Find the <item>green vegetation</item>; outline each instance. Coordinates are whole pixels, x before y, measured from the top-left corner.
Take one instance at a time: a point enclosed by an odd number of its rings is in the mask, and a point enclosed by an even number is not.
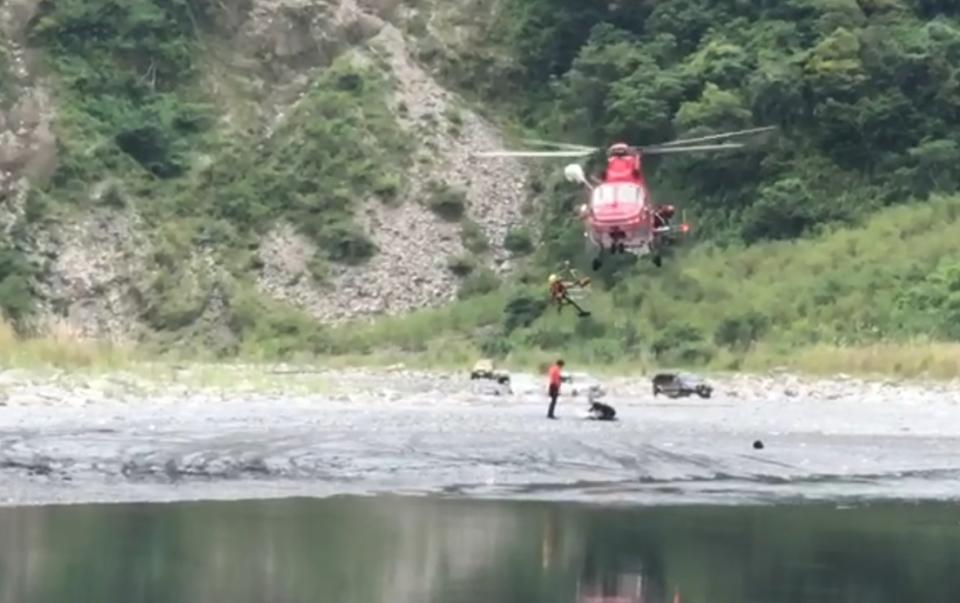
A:
[[[10,70],[10,63],[8,53],[4,47],[0,45],[0,110],[5,109],[12,100],[15,82],[12,74]]]
[[[345,55],[320,71],[293,110],[276,123],[265,140],[252,122],[233,127],[221,119],[224,107],[203,78],[201,61],[223,6],[208,0],[135,0],[60,0],[44,3],[30,34],[33,43],[45,49],[51,71],[58,75],[60,165],[50,185],[31,196],[27,221],[37,221],[50,211],[65,214],[96,199],[116,209],[130,205],[153,226],[156,249],[141,289],[146,300],[142,318],[158,333],[157,343],[168,343],[197,335],[198,324],[213,295],[223,295],[236,316],[231,326],[246,346],[263,344],[276,353],[288,351],[293,336],[310,352],[318,346],[307,332],[305,318],[261,299],[255,303],[249,282],[258,237],[277,223],[290,223],[319,246],[320,253],[308,263],[311,275],[322,280],[331,262],[361,264],[377,251],[352,220],[355,209],[368,201],[392,202],[404,192],[411,147],[387,107],[388,80],[376,69],[358,65]],[[0,263],[0,305],[15,322],[25,314],[23,270],[17,262]],[[196,254],[201,249],[212,250],[215,262],[229,273],[201,269]],[[242,349],[242,345],[219,348],[220,354]]]
[[[262,152],[250,151],[252,141],[234,140],[223,150],[222,159],[198,176],[199,199],[184,197],[177,213],[196,216],[203,220],[217,219],[242,233],[262,230],[280,218],[296,225],[323,248],[330,260],[351,263],[362,262],[373,255],[375,248],[352,224],[352,213],[358,202],[371,193],[392,197],[398,194],[404,165],[396,160],[405,156],[406,145],[383,100],[384,81],[373,72],[340,60],[327,69],[314,83],[294,112],[280,125]]]
[[[466,194],[463,190],[451,187],[445,184],[440,184],[431,182],[428,187],[426,203],[430,210],[442,218],[449,221],[455,222],[461,220],[465,214],[467,203]]]
[[[329,352],[331,347],[324,328],[305,314],[278,303],[266,301],[249,290],[242,290],[233,297],[235,301],[231,310],[230,327],[242,343],[236,352],[246,358],[266,359],[289,358],[298,353],[316,355]]]
[[[953,260],[960,201],[960,7],[944,0],[674,0],[601,3],[585,0],[501,0],[492,35],[453,56],[445,45],[424,43],[420,54],[518,131],[600,145],[619,139],[645,143],[758,125],[778,125],[781,131],[755,152],[648,159],[648,172],[658,199],[682,205],[697,228],[698,246],[672,253],[662,269],[621,257],[596,274],[588,321],[547,308],[541,275],[564,259],[586,267],[581,225],[571,216],[580,194],[553,174],[536,177],[529,206],[544,228],[537,238],[517,224],[504,243],[512,254],[529,258],[529,271],[506,283],[471,257],[450,258],[450,269],[460,277],[459,302],[451,307],[344,329],[324,329],[300,313],[259,298],[250,283],[257,237],[281,221],[292,224],[320,248],[308,265],[310,275],[322,281],[333,263],[360,264],[377,251],[353,224],[354,211],[362,202],[395,202],[408,188],[409,161],[415,156],[384,101],[388,82],[378,70],[340,58],[321,71],[294,110],[273,125],[266,140],[251,123],[229,125],[198,63],[214,39],[222,4],[208,0],[45,0],[31,35],[59,77],[60,167],[46,190],[30,196],[26,221],[96,202],[116,208],[133,207],[154,227],[158,246],[143,286],[145,322],[160,333],[160,344],[197,331],[214,295],[227,305],[232,337],[212,345],[215,353],[281,357],[297,354],[399,354],[448,363],[468,360],[479,352],[530,365],[559,352],[580,364],[639,366],[675,364],[736,368],[793,360],[815,368],[817,356],[842,365],[847,349],[856,366],[907,372],[956,370],[956,364],[940,359],[960,337],[960,262]],[[486,254],[490,243],[468,218],[466,191],[434,183],[424,192],[423,205],[459,227],[468,253]],[[15,322],[29,315],[31,268],[13,247],[0,249],[0,308]],[[199,250],[214,250],[216,270],[198,269]],[[0,54],[0,102],[11,79]],[[464,123],[458,109],[445,116],[456,132]],[[932,355],[916,353],[928,341]]]
[[[482,228],[475,222],[465,219],[461,225],[461,238],[465,249],[475,254],[481,254],[489,251],[489,242]]]
[[[501,285],[501,280],[493,271],[488,268],[473,269],[470,274],[463,280],[458,290],[458,298],[463,299],[487,294],[497,290]]]
[[[48,49],[52,66],[61,78],[65,99],[62,113],[63,165],[57,173],[58,192],[77,196],[106,171],[165,179],[181,176],[188,170],[190,149],[208,126],[209,107],[193,102],[190,88],[197,76],[197,19],[206,19],[205,2],[162,2],[158,0],[137,0],[129,3],[116,0],[61,0],[42,3],[40,16],[31,32],[32,42]]]
[[[34,273],[34,270],[22,253],[13,248],[0,245],[0,318],[5,318],[16,323],[30,315],[33,308],[33,301],[30,280]]]
[[[513,285],[441,310],[421,312],[407,318],[385,319],[370,327],[354,325],[330,332],[336,348],[346,354],[388,349],[429,356],[447,348],[455,356],[486,353],[520,365],[534,365],[560,352],[577,365],[645,368],[654,365],[700,365],[721,369],[758,368],[790,363],[809,370],[883,371],[913,375],[928,372],[945,377],[960,374],[955,344],[935,344],[955,339],[960,271],[952,257],[960,222],[960,198],[953,197],[883,210],[858,229],[837,229],[809,240],[768,242],[726,250],[706,243],[660,268],[633,266],[636,276],[601,285],[585,302],[594,316],[580,320],[569,311],[559,314],[547,305],[543,288]]]
[[[463,115],[460,110],[454,107],[448,107],[445,113],[445,117],[448,123],[447,131],[452,136],[456,138],[461,136],[464,123]]]
[[[647,169],[657,197],[681,205],[694,222],[699,240],[693,251],[672,252],[663,270],[624,258],[608,263],[595,279],[589,321],[542,311],[543,290],[510,283],[486,302],[505,308],[496,324],[481,320],[465,331],[479,350],[514,361],[561,352],[578,362],[600,364],[627,362],[736,368],[794,361],[815,369],[818,355],[843,367],[848,353],[855,370],[956,373],[956,362],[944,355],[955,350],[960,265],[952,258],[957,223],[960,147],[960,8],[948,2],[787,0],[783,2],[682,0],[600,3],[577,0],[503,0],[500,21],[489,24],[492,35],[455,55],[435,54],[440,71],[529,135],[602,145],[621,138],[641,144],[762,125],[777,125],[780,131],[754,152],[647,158]],[[545,231],[538,242],[511,231],[507,244],[516,254],[532,252],[542,272],[567,259],[586,267],[581,227],[571,216],[580,196],[552,173],[535,190]],[[513,55],[518,65],[496,58]]]
[[[133,362],[138,358],[134,351],[123,347],[94,342],[85,342],[75,333],[64,327],[56,327],[49,333],[41,337],[24,338],[7,322],[0,318],[0,367],[21,367],[33,369],[44,367],[59,369],[98,369],[109,370],[119,368]]]
[[[734,242],[792,238],[831,223],[852,223],[881,206],[954,191],[960,183],[954,168],[960,157],[960,8],[949,2],[824,0],[745,1],[733,0],[677,0],[601,3],[578,0],[503,0],[500,21],[491,25],[487,46],[472,46],[461,56],[443,57],[446,65],[457,65],[455,81],[540,135],[600,146],[619,138],[642,144],[758,125],[778,125],[781,131],[759,152],[649,158],[648,169],[660,197],[681,203],[696,217],[702,234],[718,241]],[[483,62],[488,86],[471,86],[458,78],[480,78],[468,65]],[[517,58],[519,66],[495,59],[505,53]]]
[[[456,276],[465,277],[471,274],[477,268],[476,261],[470,256],[461,255],[459,256],[451,257],[448,261],[449,268]]]
[[[516,228],[507,232],[504,241],[504,248],[517,255],[523,255],[531,253],[534,249],[534,245],[533,240],[526,228]]]

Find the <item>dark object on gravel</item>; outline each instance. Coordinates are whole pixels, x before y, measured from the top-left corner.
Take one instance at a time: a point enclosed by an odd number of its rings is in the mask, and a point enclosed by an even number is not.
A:
[[[702,398],[710,398],[712,394],[713,388],[702,379],[693,375],[687,374],[663,373],[655,375],[653,379],[653,390],[654,396],[663,394],[671,398],[687,397],[694,394],[698,395]]]
[[[597,402],[592,402],[589,412],[590,418],[594,420],[609,421],[615,421],[616,412],[613,407],[603,403]]]

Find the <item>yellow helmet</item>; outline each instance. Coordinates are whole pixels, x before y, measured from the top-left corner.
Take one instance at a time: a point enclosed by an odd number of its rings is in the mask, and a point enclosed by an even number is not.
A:
[[[552,274],[549,277],[548,281],[551,285],[559,280],[557,276],[558,275]]]

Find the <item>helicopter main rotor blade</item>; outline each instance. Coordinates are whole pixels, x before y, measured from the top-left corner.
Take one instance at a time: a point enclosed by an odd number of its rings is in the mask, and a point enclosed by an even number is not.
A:
[[[655,147],[650,147],[642,150],[643,154],[648,155],[654,155],[674,153],[680,153],[706,151],[728,150],[744,148],[746,146],[741,143],[726,143],[728,144],[689,146],[677,146],[665,147],[661,146]]]
[[[555,147],[559,149],[575,151],[593,152],[598,150],[596,147],[549,141],[538,139],[524,139],[524,142],[532,145],[539,146]]]
[[[568,151],[495,151],[472,153],[474,157],[492,158],[501,157],[561,157],[580,158],[588,156],[595,151],[589,150],[581,150],[577,151],[571,150]]]
[[[760,133],[777,129],[777,126],[769,126],[724,133],[694,138],[677,140],[651,146],[651,148],[661,148],[673,146],[680,146],[695,143],[705,142]]]

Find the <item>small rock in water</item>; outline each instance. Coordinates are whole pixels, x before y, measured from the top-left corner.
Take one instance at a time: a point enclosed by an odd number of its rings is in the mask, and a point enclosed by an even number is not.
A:
[[[763,449],[764,445],[762,441],[758,440],[753,443],[753,448],[759,450]]]

